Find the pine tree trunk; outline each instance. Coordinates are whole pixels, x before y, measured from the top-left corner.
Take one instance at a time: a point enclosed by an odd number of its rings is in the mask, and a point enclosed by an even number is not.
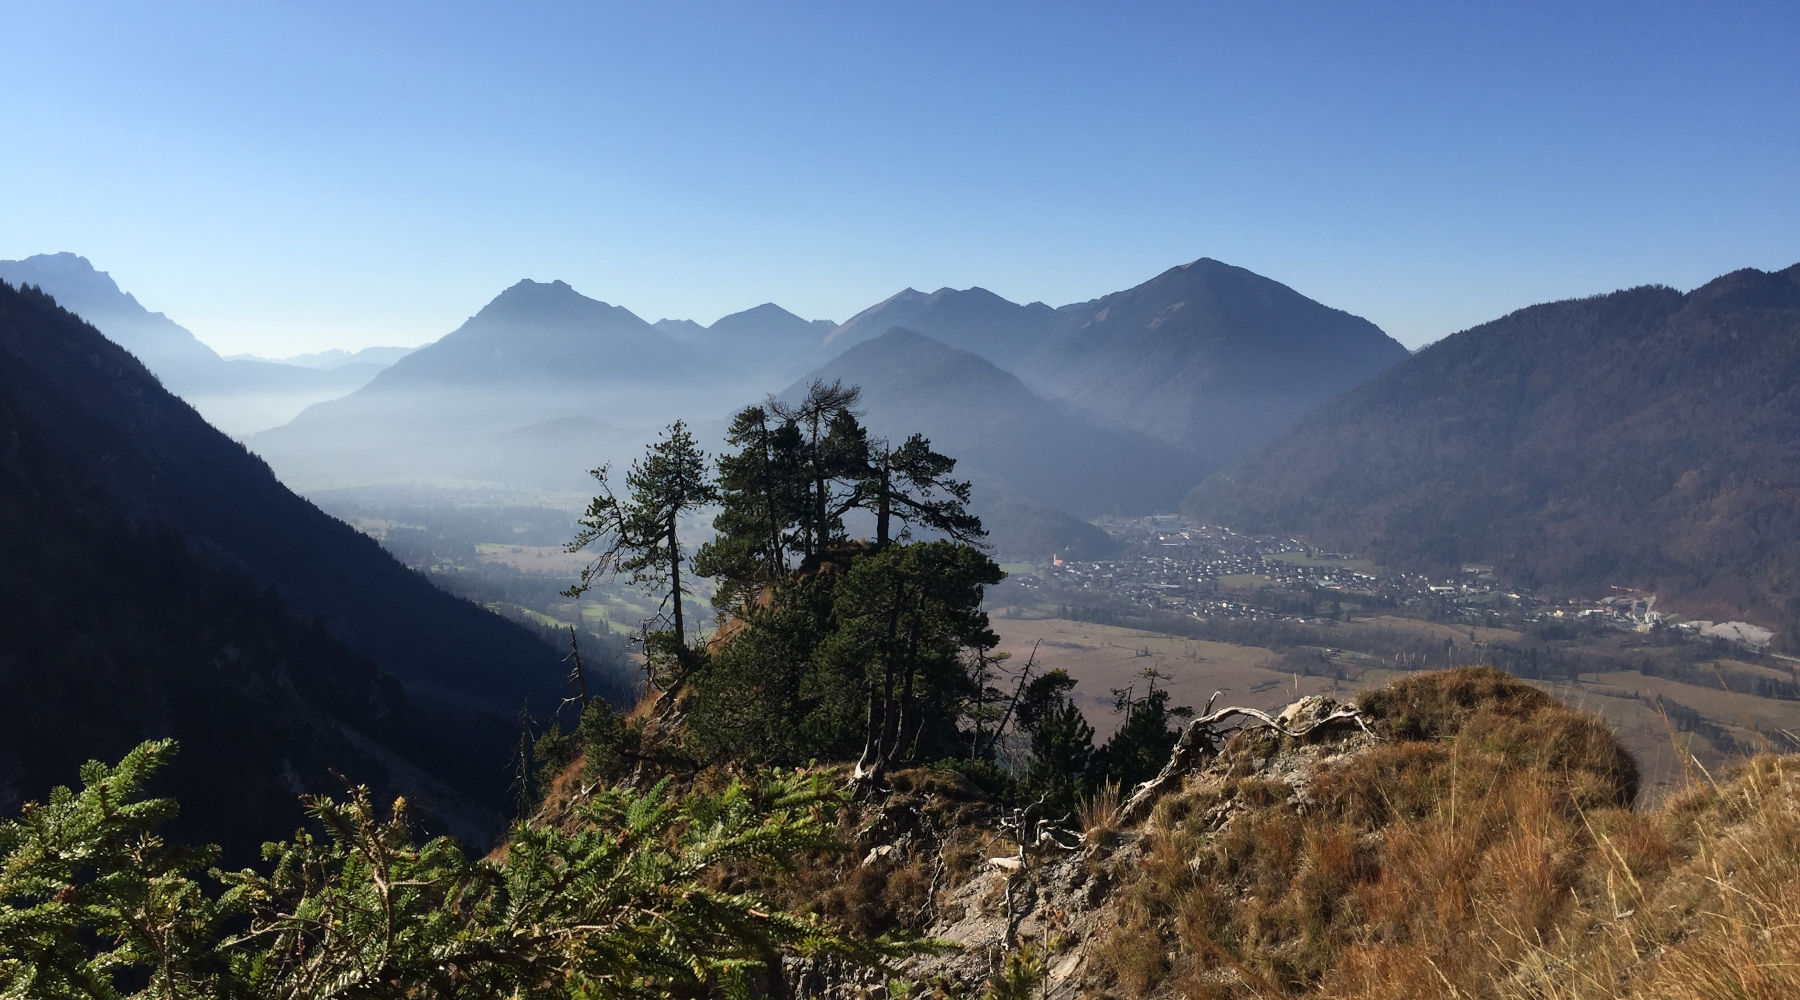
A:
[[[765,491],[765,501],[769,524],[766,554],[768,562],[765,572],[771,582],[780,579],[784,568],[782,556],[781,525],[775,490],[775,480],[766,421],[760,427],[759,441],[762,453],[762,462],[761,466]]]
[[[680,578],[681,554],[677,536],[677,515],[672,511],[668,519],[667,533],[670,547],[671,591],[673,606],[674,627],[678,642],[685,646],[686,638],[683,617],[681,576]]]
[[[881,473],[877,514],[877,548],[885,548],[889,540],[890,524],[892,511],[891,490],[891,471],[884,462]]]

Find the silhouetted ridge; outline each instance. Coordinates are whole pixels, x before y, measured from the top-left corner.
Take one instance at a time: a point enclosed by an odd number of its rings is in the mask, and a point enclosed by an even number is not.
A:
[[[367,382],[380,365],[362,364],[312,368],[257,359],[223,359],[183,327],[160,312],[148,312],[132,294],[122,291],[109,274],[96,270],[86,258],[67,252],[0,262],[0,280],[40,287],[67,309],[83,317],[109,339],[131,352],[168,388],[199,408],[216,426],[238,435],[265,428],[289,416],[307,401],[341,395]]]
[[[412,767],[456,790],[464,809],[477,808],[479,828],[492,831],[505,780],[502,772],[522,704],[549,710],[560,692],[562,672],[556,652],[516,626],[437,589],[386,555],[374,542],[282,488],[262,462],[204,423],[191,408],[163,390],[138,361],[43,295],[0,286],[0,391],[9,401],[7,447],[64,470],[41,481],[70,483],[96,511],[88,529],[69,530],[71,557],[59,572],[112,589],[109,579],[126,573],[93,537],[123,538],[121,553],[151,545],[188,585],[139,575],[110,611],[129,619],[133,600],[168,600],[172,594],[268,594],[267,607],[246,628],[259,635],[257,622],[317,622],[323,656],[366,663],[346,684],[375,684],[380,669],[407,689],[403,742],[382,742],[382,729],[363,730],[373,743],[353,743],[394,775]],[[195,596],[183,615],[159,617],[169,650],[189,649],[194,635],[217,629],[208,609],[220,602]],[[14,488],[6,496],[27,524],[40,513]],[[154,641],[134,642],[147,661],[166,662]],[[112,641],[103,622],[92,625],[90,641],[105,649]],[[208,647],[247,649],[255,645],[249,638]],[[334,710],[327,715],[356,727],[356,717]],[[141,708],[155,720],[158,702],[150,697]],[[271,656],[291,655],[280,642],[271,642]],[[46,556],[33,548],[19,558]]]

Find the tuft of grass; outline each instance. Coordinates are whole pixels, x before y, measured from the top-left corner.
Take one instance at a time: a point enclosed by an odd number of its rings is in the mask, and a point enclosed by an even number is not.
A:
[[[1479,669],[1412,676],[1363,698],[1361,706],[1386,741],[1319,767],[1298,789],[1260,777],[1241,760],[1274,750],[1267,735],[1234,736],[1213,775],[1158,807],[1144,831],[1144,862],[1116,897],[1117,920],[1093,952],[1105,987],[1123,997],[1320,995],[1377,1000],[1451,996],[1503,1000],[1607,1000],[1715,996],[1767,999],[1800,996],[1800,759],[1760,756],[1725,783],[1696,785],[1650,813],[1635,812],[1636,767],[1603,724],[1498,671]]]
[[[1083,797],[1078,804],[1077,814],[1087,843],[1101,843],[1118,832],[1118,815],[1122,799],[1121,784],[1117,779],[1109,779],[1102,782],[1092,795]]]

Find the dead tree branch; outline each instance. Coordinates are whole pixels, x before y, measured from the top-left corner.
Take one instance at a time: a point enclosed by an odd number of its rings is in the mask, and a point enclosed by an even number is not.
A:
[[[1373,736],[1357,707],[1342,704],[1325,715],[1297,728],[1291,728],[1274,717],[1257,709],[1233,706],[1212,711],[1189,722],[1176,743],[1169,761],[1157,776],[1137,786],[1117,812],[1117,822],[1121,825],[1132,825],[1142,820],[1156,801],[1198,765],[1201,757],[1217,751],[1223,731],[1218,726],[1227,719],[1244,716],[1255,721],[1254,728],[1267,728],[1292,738],[1301,738],[1325,726],[1353,722],[1366,733]]]

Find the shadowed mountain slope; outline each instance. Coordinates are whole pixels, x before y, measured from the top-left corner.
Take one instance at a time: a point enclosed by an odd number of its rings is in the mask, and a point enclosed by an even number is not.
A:
[[[1053,309],[1041,303],[1019,306],[983,289],[942,289],[928,295],[909,288],[858,314],[832,332],[826,348],[839,349],[868,341],[894,327],[904,327],[974,353],[1018,375],[1037,394],[1060,399],[1100,424],[1137,431],[1187,452],[1209,469],[1236,457],[1283,430],[1313,406],[1361,382],[1408,355],[1404,348],[1365,320],[1319,304],[1274,281],[1218,261],[1203,259],[1168,271],[1136,287],[1094,300]]]
[[[1628,585],[1652,588],[1691,611],[1800,622],[1800,378],[1800,270],[1800,264],[1775,274],[1743,269],[1686,294],[1657,286],[1531,307],[1447,338],[1318,409],[1283,437],[1201,484],[1184,503],[1188,514],[1254,531],[1304,534],[1320,543],[1367,553],[1388,565],[1442,568],[1466,562],[1491,563],[1519,579],[1569,587]]]
[[[912,331],[896,329],[850,349],[780,395],[796,399],[813,377],[861,386],[864,421],[874,435],[898,440],[915,431],[926,435],[938,451],[958,459],[958,476],[996,480],[1040,503],[1086,516],[1117,511],[1126,513],[1171,508],[1184,491],[1180,480],[1197,466],[1177,450],[1130,431],[1099,428],[1067,414],[1031,392],[1019,380],[980,357]]]
[[[148,610],[179,596],[239,592],[255,620],[313,622],[271,627],[276,635],[315,635],[322,653],[368,664],[340,681],[317,658],[285,668],[308,674],[299,680],[275,671],[267,698],[317,681],[379,718],[399,718],[369,691],[411,707],[405,746],[342,736],[396,773],[405,769],[402,754],[494,815],[506,782],[504,768],[521,705],[550,710],[560,692],[563,672],[555,651],[524,630],[435,588],[384,553],[376,543],[281,487],[265,465],[201,420],[192,408],[165,392],[139,362],[43,294],[0,287],[0,392],[7,400],[7,433],[0,448],[37,471],[14,476],[41,485],[41,499],[25,503],[22,488],[8,491],[11,516],[27,525],[58,510],[85,511],[47,551],[65,550],[62,572],[93,578],[98,591],[117,593],[115,576],[138,584],[125,589],[147,603],[112,607],[122,620],[157,617]],[[212,599],[193,596],[185,616],[157,618],[173,649],[205,648],[225,663],[262,643],[276,657],[287,655],[281,642],[231,638],[237,633],[207,617]],[[173,552],[165,563],[202,580],[166,582],[144,570],[113,565],[150,545]],[[86,638],[48,634],[43,641],[115,648],[103,625]],[[95,530],[119,539],[116,557],[95,561]],[[337,739],[302,713],[296,723],[321,740]],[[359,718],[350,713],[331,723],[354,727]],[[377,669],[399,682],[382,689]],[[146,647],[145,661],[169,654]],[[153,699],[142,708],[157,720]]]
[[[1279,433],[1315,405],[1367,379],[1408,355],[1405,349],[1368,321],[1314,302],[1282,284],[1240,268],[1205,258],[1170,270],[1134,288],[1057,310],[1062,325],[1054,336],[1022,360],[1017,370],[1032,388],[1063,399],[1106,423],[1131,428],[1188,451],[1210,464],[1229,460]]]
[[[384,365],[369,360],[321,368],[254,359],[222,359],[186,329],[161,313],[147,311],[132,294],[122,291],[108,273],[96,270],[87,259],[67,252],[0,262],[0,279],[18,285],[36,285],[99,329],[109,339],[131,352],[168,388],[200,410],[216,426],[238,436],[281,423],[311,403],[343,395],[368,382]]]
[[[623,308],[585,297],[561,281],[542,283],[526,280],[508,288],[452,333],[403,357],[356,393],[311,407],[288,424],[256,435],[250,443],[291,481],[311,486],[395,478],[483,477],[494,469],[531,467],[515,441],[501,440],[508,433],[543,423],[629,414],[647,427],[666,419],[676,389],[717,377],[717,366]],[[547,454],[546,475],[598,465],[594,454]]]

